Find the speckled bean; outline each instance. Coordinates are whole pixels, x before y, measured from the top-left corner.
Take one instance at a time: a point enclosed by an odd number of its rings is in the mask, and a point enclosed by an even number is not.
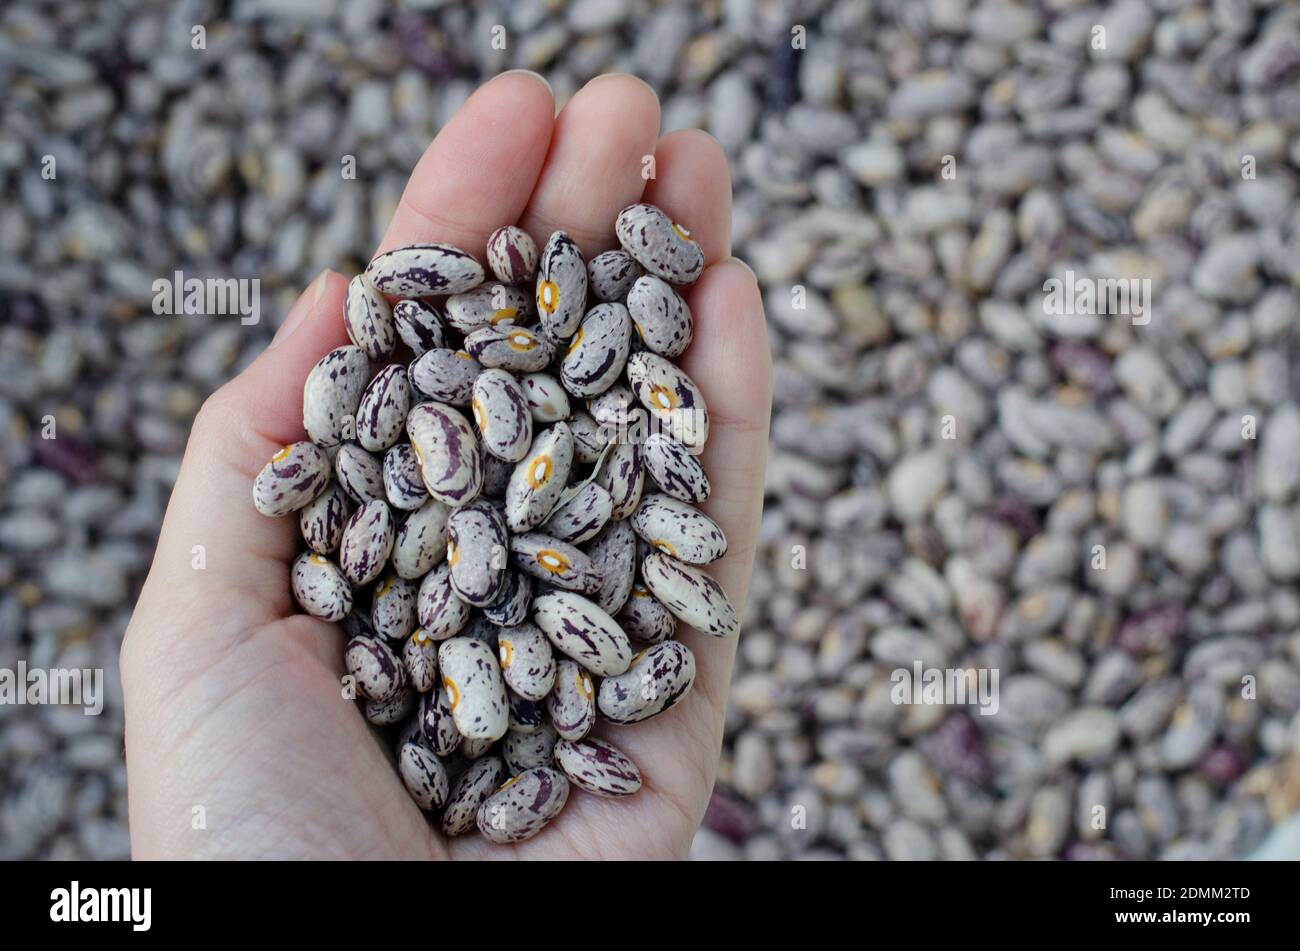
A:
[[[642,721],[673,707],[688,693],[694,682],[696,670],[694,657],[690,650],[678,641],[670,640],[649,647],[635,658],[625,673],[602,680],[598,693],[597,703],[601,714],[614,723],[626,724]]]
[[[414,581],[401,578],[389,570],[381,577],[372,594],[371,620],[376,634],[391,641],[404,639],[417,627],[416,608],[417,587]]]
[[[502,630],[498,636],[498,656],[504,679],[509,688],[522,697],[536,701],[543,700],[554,686],[556,674],[556,665],[551,644],[542,631],[532,624],[522,623],[508,630]]]
[[[369,358],[376,361],[386,358],[394,349],[397,339],[396,327],[389,303],[364,274],[357,274],[348,284],[345,302],[345,326],[351,342],[364,351]]]
[[[594,465],[609,442],[608,437],[590,414],[585,412],[575,412],[568,421],[574,440],[575,461],[584,465]]]
[[[708,564],[724,556],[727,550],[727,540],[720,526],[702,511],[687,503],[666,495],[658,494],[645,497],[629,521],[639,536],[659,551],[686,563],[696,565]]]
[[[617,614],[629,596],[636,577],[637,553],[637,541],[635,533],[625,521],[608,523],[595,538],[587,544],[585,551],[601,568],[603,575],[601,587],[593,599],[607,614]]]
[[[422,244],[398,248],[379,255],[370,262],[365,271],[366,277],[384,294],[398,298],[421,297],[462,293],[480,284],[484,278],[483,268],[471,254],[455,247],[443,244]]]
[[[465,339],[465,347],[483,367],[506,369],[513,372],[537,372],[547,367],[554,356],[554,349],[551,343],[528,328],[509,324],[497,326],[486,326],[472,332]]]
[[[531,236],[521,228],[511,225],[497,229],[489,238],[486,247],[486,257],[490,268],[497,280],[510,284],[528,284],[532,282],[536,273],[539,257],[538,250]]]
[[[732,636],[739,631],[739,619],[734,607],[719,584],[701,570],[654,551],[642,561],[642,576],[648,588],[678,619],[699,631],[720,637]]]
[[[492,604],[483,608],[483,616],[498,627],[507,628],[521,624],[527,617],[531,604],[533,589],[532,579],[518,570],[508,569],[506,573],[507,578],[504,590],[499,599]]]
[[[430,811],[439,808],[447,801],[449,790],[449,777],[445,766],[434,753],[413,742],[408,742],[401,747],[398,758],[399,773],[409,793],[421,810]]]
[[[408,674],[408,682],[413,689],[422,694],[429,693],[437,681],[437,642],[421,628],[416,628],[405,641],[403,647],[403,662]]]
[[[455,637],[442,643],[439,649],[439,668],[457,728],[463,737],[488,740],[499,740],[508,730],[508,703],[505,684],[493,648],[483,641],[464,637]]]
[[[612,249],[596,255],[587,263],[588,285],[596,300],[604,302],[623,301],[635,282],[643,273],[642,269],[628,253],[621,249]]]
[[[511,774],[517,774],[536,767],[550,767],[553,763],[553,754],[559,737],[553,726],[545,723],[540,729],[531,733],[524,733],[512,730],[508,731],[502,742],[502,754],[508,770]]]
[[[665,494],[682,501],[697,504],[706,500],[711,492],[711,485],[698,457],[665,433],[657,432],[649,435],[642,444],[642,457],[646,471]]]
[[[408,442],[403,441],[389,449],[384,455],[381,468],[384,496],[392,507],[401,511],[412,511],[424,505],[429,499],[421,474],[418,460],[413,449]]]
[[[376,578],[383,569],[391,553],[395,537],[392,515],[386,503],[378,498],[365,503],[355,512],[345,527],[340,546],[339,565],[345,576],[351,583],[358,586],[368,584]]]
[[[633,794],[642,786],[640,771],[628,756],[608,742],[592,737],[577,742],[561,739],[553,746],[553,760],[573,784],[588,792],[601,797],[614,798]]]
[[[531,295],[527,290],[507,284],[494,282],[482,285],[468,292],[449,297],[445,303],[446,322],[461,333],[467,335],[486,326],[522,325],[532,320],[533,316]]]
[[[476,501],[452,512],[447,523],[448,542],[447,557],[451,570],[451,583],[456,595],[469,604],[479,608],[492,603],[503,593],[507,579],[506,573],[509,539],[504,517],[494,505],[484,501]]]
[[[397,724],[408,718],[417,707],[419,695],[409,689],[404,689],[393,700],[381,702],[368,699],[363,706],[363,714],[368,723],[378,726],[389,726]]]
[[[412,409],[407,421],[408,436],[420,462],[423,480],[432,498],[456,508],[473,500],[482,488],[483,478],[482,454],[471,424],[456,409],[444,404],[430,402],[420,404]]]
[[[629,414],[636,407],[636,398],[631,388],[624,383],[620,382],[610,387],[600,395],[588,401],[588,408],[594,420],[601,426],[617,429],[628,425],[630,418]]]
[[[305,507],[321,494],[329,483],[330,469],[328,456],[312,442],[302,441],[286,445],[264,466],[254,481],[253,492],[253,504],[261,514],[274,517],[282,516]]]
[[[452,788],[441,821],[441,831],[448,836],[457,836],[474,829],[479,807],[500,785],[505,775],[505,768],[501,760],[494,756],[486,756],[474,761],[458,779]]]
[[[569,419],[571,411],[569,396],[558,379],[549,373],[530,373],[522,376],[521,381],[532,418],[537,423],[547,424]]]
[[[405,420],[410,408],[410,389],[402,367],[395,364],[383,369],[374,377],[364,392],[358,408],[356,423],[356,437],[362,447],[372,452],[380,452],[392,446],[403,433]]]
[[[539,531],[511,536],[510,547],[514,562],[518,568],[546,584],[567,590],[589,594],[598,590],[602,582],[602,573],[599,567],[587,554],[576,547]]]
[[[419,709],[421,733],[425,742],[437,755],[448,756],[459,748],[462,741],[462,737],[455,722],[447,692],[439,683],[434,684],[428,692],[421,694]]]
[[[533,598],[532,621],[543,631],[556,649],[600,677],[614,676],[625,672],[633,656],[627,636],[610,615],[585,597],[568,591],[550,591]]]
[[[509,721],[509,731],[531,734],[540,731],[546,723],[547,712],[544,702],[528,699],[508,689]]]
[[[688,448],[698,451],[705,445],[708,435],[709,421],[707,409],[703,396],[694,382],[676,366],[658,355],[643,351],[631,355],[627,362],[627,375],[640,402],[673,438]]]
[[[302,536],[312,550],[324,556],[338,549],[350,510],[348,498],[337,482],[331,482],[327,489],[300,510],[299,523]]]
[[[403,343],[417,356],[432,349],[447,347],[448,336],[443,320],[438,311],[430,304],[416,300],[402,300],[393,305],[392,312],[397,332]]]
[[[551,512],[566,487],[573,456],[573,439],[567,424],[560,421],[537,435],[527,456],[514,467],[506,492],[506,519],[509,529],[516,533],[526,532],[541,524]]]
[[[589,673],[573,661],[560,657],[557,661],[555,686],[546,698],[547,709],[551,722],[561,737],[576,741],[586,736],[594,724],[596,717],[596,697],[594,684]]]
[[[383,702],[391,700],[407,685],[406,668],[395,654],[381,638],[362,635],[351,639],[346,646],[344,654],[345,669],[354,680],[357,692],[363,698]]]
[[[355,346],[344,346],[331,351],[321,358],[309,373],[304,386],[303,411],[304,427],[311,441],[322,447],[332,447],[354,436],[356,415],[363,392],[369,380],[369,361],[364,351]]]
[[[587,295],[587,267],[576,244],[563,231],[556,231],[550,237],[541,253],[535,288],[536,305],[542,331],[553,342],[565,341],[573,334],[586,311]]]
[[[470,621],[471,607],[456,596],[451,586],[449,566],[444,562],[428,573],[421,583],[417,596],[417,614],[420,626],[435,640],[444,640],[458,634]]]
[[[347,579],[335,564],[320,554],[304,551],[294,562],[291,572],[291,586],[294,597],[302,608],[309,614],[325,621],[336,622],[346,616],[351,609],[353,600],[352,588]]]
[[[672,286],[658,277],[647,275],[637,280],[627,295],[627,309],[640,339],[650,351],[667,358],[677,358],[689,347],[693,336],[693,321],[688,305]]]
[[[620,442],[613,446],[604,459],[596,479],[597,484],[606,489],[611,498],[611,519],[616,521],[626,519],[636,511],[642,497],[645,470],[642,462],[640,445],[633,442]]]
[[[609,492],[595,482],[584,482],[574,490],[567,491],[542,525],[542,532],[572,545],[579,545],[593,538],[610,519],[613,505]]]
[[[592,308],[583,319],[569,346],[561,365],[561,383],[574,396],[586,398],[597,396],[615,383],[622,373],[629,354],[631,326],[627,308],[622,303],[601,303]]]
[[[563,774],[547,767],[535,767],[513,777],[483,802],[479,809],[476,820],[479,829],[486,839],[497,844],[507,844],[523,841],[535,835],[560,813],[567,800],[570,785]]]
[[[463,406],[470,403],[474,381],[484,368],[467,350],[454,350],[447,347],[428,350],[410,365],[410,379],[413,386],[422,394],[436,401],[450,405]]]
[[[687,284],[698,278],[704,267],[703,251],[687,230],[676,224],[661,210],[653,205],[642,203],[629,206],[620,212],[615,223],[615,231],[621,246],[641,265],[649,272],[675,284]]]
[[[472,410],[483,448],[499,459],[513,463],[521,460],[528,451],[533,437],[533,420],[524,390],[512,374],[502,369],[495,368],[485,370],[474,380],[472,391]]]
[[[643,583],[634,584],[629,597],[615,618],[629,636],[651,643],[658,643],[674,636],[676,629],[676,618],[649,590]]]
[[[336,452],[334,462],[334,473],[338,483],[348,497],[355,503],[362,504],[385,497],[381,462],[356,443],[344,443]]]
[[[450,509],[439,501],[430,498],[424,505],[408,514],[397,529],[391,556],[394,569],[400,577],[411,579],[421,579],[444,558],[446,551],[446,524]]]

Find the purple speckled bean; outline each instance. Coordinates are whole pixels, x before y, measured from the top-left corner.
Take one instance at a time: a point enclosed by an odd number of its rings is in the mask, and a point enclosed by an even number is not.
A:
[[[449,245],[436,244],[406,246],[389,251],[374,258],[366,268],[365,275],[383,294],[403,298],[456,294],[471,290],[485,279],[483,268],[471,254]]]
[[[326,449],[354,436],[356,415],[363,392],[369,380],[369,361],[364,351],[355,346],[343,346],[329,352],[310,371],[304,385],[303,412],[304,427],[311,441]]]
[[[645,473],[640,446],[633,442],[620,442],[613,446],[605,457],[596,479],[597,484],[606,489],[611,498],[611,520],[618,521],[627,518],[635,512],[641,500]]]
[[[481,607],[494,603],[504,591],[508,579],[506,573],[509,539],[504,517],[495,505],[479,500],[455,510],[448,517],[447,530],[448,545],[447,555],[453,589],[460,598],[470,605]]]
[[[406,669],[393,651],[381,638],[362,635],[351,639],[345,647],[344,657],[345,667],[349,675],[354,678],[357,692],[363,698],[384,702],[394,699],[407,684]]]
[[[687,448],[698,451],[706,444],[709,428],[709,417],[703,396],[696,384],[679,368],[664,358],[643,350],[629,357],[627,363],[627,376],[640,402],[662,427]]]
[[[442,832],[448,836],[462,835],[474,828],[478,811],[483,802],[496,791],[505,775],[505,768],[501,760],[493,755],[474,760],[453,786],[441,821]]]
[[[366,720],[373,725],[382,726],[390,726],[400,723],[411,715],[418,705],[418,694],[409,689],[404,689],[394,699],[387,701],[368,700],[364,703],[363,712]]]
[[[575,453],[575,460],[582,465],[594,465],[599,459],[609,440],[606,434],[588,412],[575,412],[568,421],[574,439]]]
[[[651,643],[658,643],[673,637],[676,630],[676,619],[663,603],[656,599],[644,584],[638,583],[633,586],[630,596],[615,619],[629,636]]]
[[[627,361],[630,347],[631,321],[626,307],[620,303],[601,303],[592,308],[583,319],[569,346],[561,364],[561,380],[565,388],[575,396],[585,398],[595,397],[611,387],[619,378]]]
[[[510,284],[527,284],[533,281],[538,266],[539,254],[535,242],[523,229],[510,225],[498,229],[489,237],[486,247],[486,255],[489,266],[497,280]]]
[[[535,288],[536,306],[543,333],[553,342],[565,341],[573,334],[586,311],[587,295],[587,267],[577,246],[563,231],[556,231],[550,237],[541,253]]]
[[[649,272],[675,284],[687,284],[698,278],[704,267],[704,252],[687,230],[674,223],[663,211],[653,205],[642,203],[629,206],[620,212],[615,223],[615,232],[622,248]]]
[[[597,301],[606,302],[621,301],[625,299],[636,281],[643,273],[642,269],[628,253],[621,249],[612,249],[596,255],[588,263],[588,284],[591,292]]]
[[[462,738],[454,720],[447,692],[440,684],[436,684],[428,691],[421,694],[419,709],[421,731],[425,744],[437,754],[441,756],[448,756],[460,746]]]
[[[693,653],[678,641],[670,640],[652,646],[636,656],[624,674],[603,679],[599,688],[597,702],[600,713],[611,722],[622,724],[636,723],[668,710],[679,702],[690,690],[695,678],[696,668]]]
[[[254,481],[253,492],[253,504],[261,514],[273,517],[283,516],[306,506],[321,494],[329,483],[330,467],[327,455],[318,447],[307,440],[286,445],[264,466]]]
[[[381,466],[384,496],[392,507],[401,511],[413,511],[424,505],[430,498],[423,483],[418,458],[409,443],[404,441],[394,446],[385,453]]]
[[[408,674],[408,680],[412,688],[422,694],[429,693],[437,681],[437,642],[421,629],[417,628],[403,644],[403,662]]]
[[[551,644],[541,630],[531,623],[521,623],[512,628],[500,631],[497,641],[498,658],[506,684],[513,692],[526,699],[541,702],[550,692],[556,680],[556,664]]]
[[[352,343],[364,351],[369,358],[376,361],[386,358],[394,349],[397,339],[396,327],[389,303],[364,274],[358,274],[349,281],[345,303],[345,326]]]
[[[597,675],[604,677],[617,675],[626,671],[632,658],[632,651],[627,636],[611,616],[590,600],[572,592],[556,590],[534,597],[532,611],[533,622],[543,631],[556,649]]]
[[[452,507],[457,507],[472,501],[480,492],[483,482],[482,454],[471,424],[454,408],[441,403],[427,402],[415,406],[408,415],[407,426],[408,436],[420,462],[425,485],[432,497]]]
[[[351,501],[361,504],[378,499],[385,499],[381,462],[360,446],[352,443],[347,443],[337,448],[334,463],[334,473],[338,483]]]
[[[642,457],[645,470],[662,491],[672,497],[688,503],[699,504],[707,499],[711,491],[711,485],[698,457],[665,433],[657,432],[649,435],[642,444]]]
[[[347,579],[353,584],[358,586],[370,583],[381,573],[391,553],[394,542],[394,531],[392,515],[387,503],[378,498],[366,503],[354,513],[345,527],[340,546],[339,565]]]
[[[450,577],[450,567],[444,562],[428,573],[421,583],[417,596],[417,613],[420,626],[435,640],[445,640],[459,633],[469,622],[472,608],[453,593]]]
[[[548,424],[569,419],[571,412],[569,397],[559,380],[553,375],[546,373],[530,373],[522,375],[521,380],[531,415],[535,423]]]
[[[601,587],[593,599],[605,612],[612,615],[619,612],[629,596],[636,576],[637,554],[637,540],[634,532],[626,521],[609,522],[585,548],[588,555],[601,567],[603,578]]]
[[[547,767],[534,767],[510,779],[482,803],[477,814],[477,824],[480,831],[489,841],[499,844],[507,844],[523,841],[535,835],[560,813],[567,800],[570,785],[562,773]]]
[[[501,283],[483,284],[471,291],[449,297],[445,303],[446,322],[462,334],[468,335],[484,327],[494,326],[521,325],[533,320],[532,297],[525,289]]]
[[[533,439],[533,421],[525,391],[512,374],[499,368],[483,370],[474,381],[472,389],[472,410],[483,447],[486,451],[499,459],[513,463],[519,462],[527,453]]]
[[[393,305],[392,312],[397,332],[403,343],[417,356],[431,349],[446,347],[447,343],[447,332],[442,318],[437,310],[428,303],[416,300],[403,300]]]
[[[642,563],[642,576],[648,588],[678,619],[699,631],[720,637],[734,636],[738,631],[740,624],[736,610],[719,584],[701,570],[655,551],[647,556]]]
[[[608,742],[592,737],[577,742],[561,739],[555,744],[553,751],[554,762],[577,787],[598,796],[610,798],[621,797],[633,794],[642,786],[640,771],[628,756]]]
[[[465,348],[482,366],[524,373],[541,371],[549,365],[554,356],[554,349],[551,343],[528,328],[509,324],[486,326],[472,332],[465,339]]]
[[[467,351],[447,348],[438,348],[427,351],[411,363],[409,372],[411,383],[420,393],[438,402],[458,406],[469,405],[474,382],[483,369],[479,362]]]
[[[450,509],[441,502],[430,499],[424,505],[407,515],[396,531],[391,557],[394,569],[400,577],[414,580],[422,578],[429,572],[446,556],[446,524]]]
[[[585,737],[596,721],[596,696],[594,684],[589,673],[574,662],[566,658],[557,659],[555,685],[546,700],[547,710],[552,723],[560,736],[570,740],[578,740]]]
[[[683,298],[666,281],[648,274],[636,281],[627,296],[627,309],[640,339],[650,351],[667,358],[677,358],[689,347],[693,336],[693,320],[688,306]]]
[[[559,737],[553,726],[544,723],[538,730],[528,733],[510,730],[502,742],[502,754],[509,773],[517,774],[536,767],[550,767],[553,763],[553,754]]]
[[[335,551],[339,546],[345,524],[350,514],[350,505],[346,494],[336,482],[331,482],[328,488],[299,511],[299,523],[302,536],[312,550],[324,556]]]
[[[720,526],[704,513],[688,503],[660,494],[645,497],[629,521],[636,533],[649,544],[662,552],[688,564],[701,565],[713,562],[724,556],[727,550],[727,540]]]
[[[405,372],[400,365],[393,364],[380,371],[372,380],[364,392],[358,408],[356,420],[356,437],[361,446],[371,452],[382,452],[394,444],[403,433],[405,422],[410,406],[410,391]]]
[[[429,811],[439,808],[447,801],[449,790],[449,777],[445,766],[434,753],[413,742],[408,742],[401,747],[398,757],[399,773],[411,797],[422,810]]]
[[[506,492],[506,519],[509,529],[516,533],[526,532],[541,524],[551,512],[566,487],[573,456],[573,439],[566,423],[559,422],[537,435],[529,453],[514,468]]]
[[[570,591],[591,594],[600,588],[603,576],[600,568],[587,554],[576,547],[553,537],[536,532],[511,536],[509,544],[514,563],[521,570],[547,584]]]
[[[612,499],[608,491],[595,482],[585,482],[565,500],[560,502],[541,526],[543,532],[569,544],[579,545],[593,538],[611,518],[613,507]]]
[[[540,731],[546,723],[547,713],[544,702],[526,698],[508,689],[507,692],[509,709],[508,730],[528,734]]]
[[[463,737],[486,740],[498,740],[506,733],[509,723],[509,708],[506,689],[493,646],[481,640],[465,637],[455,637],[442,643],[439,649],[439,667],[457,727]]]
[[[372,624],[377,635],[392,641],[404,639],[417,627],[416,610],[416,597],[417,587],[414,581],[405,579],[390,571],[384,574],[373,590],[371,616]]]
[[[337,566],[322,555],[311,552],[303,552],[295,561],[291,570],[291,586],[294,597],[308,614],[326,621],[335,622],[342,620],[351,610],[353,599],[352,589],[347,579]]]

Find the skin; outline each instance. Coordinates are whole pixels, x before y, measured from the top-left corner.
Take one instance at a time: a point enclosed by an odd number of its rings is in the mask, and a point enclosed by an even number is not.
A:
[[[736,639],[718,640],[680,626],[678,635],[696,654],[699,673],[694,689],[674,710],[630,728],[602,724],[596,731],[636,761],[646,782],[637,796],[616,802],[578,793],[545,833],[520,845],[495,846],[474,835],[445,841],[410,800],[393,765],[392,754],[365,723],[357,704],[341,699],[343,636],[337,627],[300,614],[290,595],[289,566],[302,545],[296,518],[266,519],[250,503],[256,473],[284,444],[304,438],[300,397],[307,372],[326,351],[347,342],[342,317],[347,278],[325,271],[295,303],[265,354],[206,401],[194,425],[151,568],[122,647],[132,849],[136,858],[224,857],[617,859],[684,857],[705,810],[717,771]],[[566,229],[588,257],[614,246],[613,223],[618,210],[639,200],[654,202],[691,229],[706,251],[707,269],[688,294],[697,337],[680,364],[702,388],[711,413],[711,435],[702,459],[714,491],[704,508],[729,536],[729,553],[709,569],[743,611],[760,514],[771,395],[771,363],[759,290],[750,269],[730,257],[730,181],[725,155],[711,136],[693,130],[659,136],[660,107],[651,88],[631,76],[601,76],[574,95],[557,116],[549,88],[532,74],[507,73],[482,86],[438,136],[418,163],[379,251],[416,242],[449,242],[482,257],[487,236],[502,223],[519,222],[541,246],[552,229]],[[654,153],[658,178],[642,181],[642,156]],[[193,569],[195,545],[205,546],[206,568]]]

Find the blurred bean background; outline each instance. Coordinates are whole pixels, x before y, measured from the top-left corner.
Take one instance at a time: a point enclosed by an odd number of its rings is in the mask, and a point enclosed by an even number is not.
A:
[[[777,375],[766,511],[733,691],[720,780],[693,854],[704,858],[1188,858],[1245,856],[1300,803],[1300,392],[1293,373],[1300,306],[1300,5],[1282,0],[794,0],[442,2],[11,0],[0,8],[0,629],[0,668],[103,667],[109,696],[101,717],[62,706],[0,706],[0,858],[122,858],[128,853],[117,654],[194,414],[206,396],[263,349],[291,301],[324,266],[350,275],[365,265],[423,148],[481,80],[511,67],[543,72],[561,103],[594,75],[619,69],[640,75],[660,93],[664,130],[699,126],[717,137],[733,161],[735,249],[763,283]],[[184,276],[259,279],[263,320],[153,313],[154,280]],[[892,670],[979,667],[999,672],[999,712],[891,701]],[[1050,314],[1043,282],[1066,276],[1151,281],[1146,317]]]

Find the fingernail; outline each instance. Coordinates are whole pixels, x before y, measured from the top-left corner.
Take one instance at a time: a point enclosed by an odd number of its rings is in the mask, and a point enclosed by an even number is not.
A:
[[[727,259],[728,261],[739,265],[749,272],[750,276],[757,282],[757,278],[755,273],[751,267],[746,262],[739,258],[734,256],[732,256]]]
[[[324,269],[313,281],[308,288],[298,299],[290,310],[281,326],[277,331],[267,349],[273,349],[290,337],[312,311],[320,300],[328,283],[329,269]]]
[[[655,89],[644,79],[632,73],[618,72],[600,74],[592,78],[586,85],[589,86],[601,80],[617,77],[632,79],[644,86],[657,100],[658,95]]]
[[[543,75],[531,70],[519,68],[506,71],[499,75],[521,74],[532,77],[542,83],[553,96],[553,89],[550,83]]]

